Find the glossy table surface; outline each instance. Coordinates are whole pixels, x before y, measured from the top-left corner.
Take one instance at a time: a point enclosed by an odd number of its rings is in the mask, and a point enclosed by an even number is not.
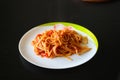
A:
[[[0,63],[1,70],[0,79],[3,80],[11,80],[15,79],[26,80],[49,80],[65,80],[63,79],[73,80],[120,80],[120,58],[119,60],[120,54],[120,47],[119,49],[120,41],[120,29],[120,1],[115,0],[110,2],[104,3],[86,3],[79,0],[18,0],[7,0],[1,2],[2,7],[1,11],[2,15],[1,16],[2,24],[0,28],[2,37],[1,40],[1,48]],[[36,26],[44,23],[51,22],[57,22],[61,21],[75,23],[83,26],[87,28],[93,32],[96,36],[98,38],[99,44],[99,48],[97,53],[91,60],[84,64],[73,68],[60,70],[56,70],[46,69],[39,67],[36,66],[28,62],[21,56],[19,51],[18,48],[18,44],[20,39],[27,31]]]

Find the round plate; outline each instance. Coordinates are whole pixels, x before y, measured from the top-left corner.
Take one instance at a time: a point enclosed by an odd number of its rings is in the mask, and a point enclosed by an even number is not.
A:
[[[98,49],[98,43],[97,39],[93,33],[89,30],[84,27],[81,26],[76,24],[64,22],[50,22],[52,23],[48,23],[40,25],[31,29],[23,35],[23,36],[20,40],[19,45],[19,49],[20,53],[23,57],[24,58],[29,62],[40,67],[42,67],[52,69],[64,69],[74,67],[82,64],[90,60],[96,53]],[[38,56],[35,54],[33,46],[31,44],[32,40],[34,39],[36,35],[50,29],[53,29],[53,26],[56,24],[63,24],[65,26],[70,26],[79,33],[83,35],[83,36],[87,36],[88,38],[88,42],[89,40],[88,45],[91,49],[92,48],[90,51],[84,54],[79,56],[75,54],[71,56],[70,56],[73,60],[71,61],[63,57],[59,57],[51,59],[47,58],[43,58],[39,56]],[[60,26],[59,28],[61,28]]]

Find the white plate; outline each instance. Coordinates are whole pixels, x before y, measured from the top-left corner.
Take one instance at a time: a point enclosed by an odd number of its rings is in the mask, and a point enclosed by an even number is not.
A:
[[[92,32],[85,28],[79,25],[71,23],[61,22],[54,22],[50,23],[47,23],[33,28],[24,34],[22,38],[20,40],[19,45],[19,49],[20,53],[23,57],[24,58],[29,62],[40,67],[42,67],[52,69],[62,69],[74,67],[82,64],[88,61],[96,54],[98,47],[98,42],[95,36]],[[74,29],[75,30],[79,33],[85,36],[87,36],[89,41],[88,46],[93,49],[90,50],[90,51],[84,54],[79,56],[75,54],[75,55],[70,56],[73,60],[71,61],[63,57],[59,57],[51,59],[46,58],[42,58],[42,57],[36,55],[34,51],[33,46],[32,47],[31,42],[35,37],[38,33],[41,33],[45,31],[46,30],[53,29],[53,25],[56,24],[62,24],[66,26],[72,26]],[[59,28],[61,28],[60,26]]]

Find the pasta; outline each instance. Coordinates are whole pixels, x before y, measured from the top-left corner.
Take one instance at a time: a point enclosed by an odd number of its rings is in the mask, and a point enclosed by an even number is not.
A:
[[[74,30],[73,30],[69,27],[64,27],[64,29],[58,30],[56,29],[56,25],[55,28],[52,30],[53,29],[49,30],[48,30],[40,34],[37,34],[37,35],[33,41],[32,40],[32,44],[34,48],[34,52],[38,55],[42,57],[52,58],[59,57],[65,57],[71,60],[73,60],[69,57],[74,54],[80,55],[91,50],[92,49],[87,46],[88,42],[88,38],[83,36],[79,34]]]

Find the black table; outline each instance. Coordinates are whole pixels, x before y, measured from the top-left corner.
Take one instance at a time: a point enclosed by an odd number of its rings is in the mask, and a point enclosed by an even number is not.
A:
[[[115,0],[107,3],[85,3],[79,0],[5,0],[1,2],[2,8],[1,14],[2,13],[1,17],[2,23],[1,28],[1,32],[2,38],[0,38],[2,43],[1,46],[0,65],[1,69],[0,72],[1,72],[0,76],[1,80],[11,80],[15,79],[26,80],[65,80],[63,79],[73,80],[120,80],[120,62],[119,55],[120,47],[119,49],[120,41],[119,35],[120,23],[120,1]],[[97,53],[91,60],[84,64],[80,66],[73,68],[62,70],[53,70],[41,68],[31,64],[21,57],[21,56],[18,49],[18,44],[20,39],[23,35],[26,32],[33,27],[38,25],[41,24],[49,22],[53,22],[55,21],[59,21],[70,22],[82,25],[90,30],[95,34],[98,39],[99,43],[99,49]]]

